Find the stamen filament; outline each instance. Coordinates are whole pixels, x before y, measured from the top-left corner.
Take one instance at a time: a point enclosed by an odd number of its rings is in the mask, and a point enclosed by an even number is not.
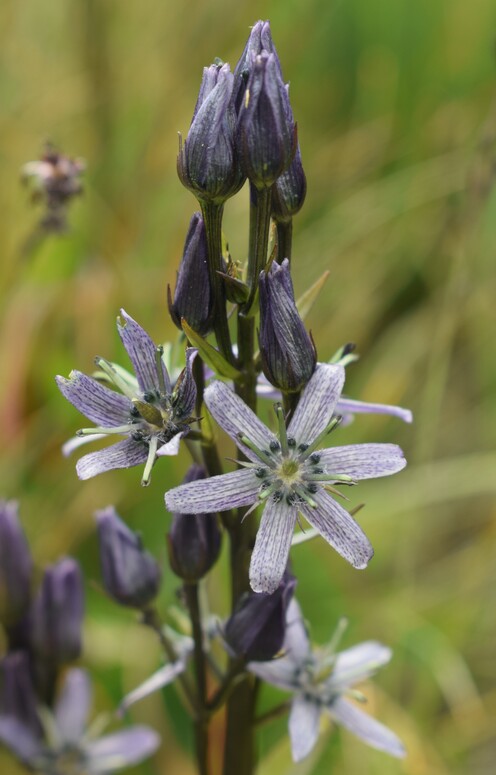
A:
[[[320,474],[316,474],[308,473],[310,474],[305,474],[301,477],[306,481],[330,481],[339,482],[345,484],[354,485],[355,483],[351,477],[347,475],[342,475],[330,473]]]
[[[111,363],[100,357],[95,358],[95,363],[109,378],[114,385],[126,396],[132,400],[134,393],[130,386],[114,368]]]
[[[131,423],[129,424],[125,424],[120,426],[106,427],[97,426],[89,428],[85,428],[81,429],[76,432],[76,436],[84,436],[98,434],[105,434],[109,435],[114,434],[121,434],[130,432],[137,429],[136,423]]]
[[[155,349],[155,354],[156,368],[158,380],[158,383],[161,395],[163,396],[167,395],[167,391],[163,372],[162,363],[162,358],[164,350],[163,345],[158,345]]]
[[[319,434],[316,438],[304,451],[300,453],[299,457],[300,461],[303,461],[309,457],[315,449],[319,447],[324,439],[329,434],[340,424],[342,420],[342,416],[334,416],[324,430]]]
[[[281,403],[274,404],[274,409],[278,420],[279,438],[283,457],[287,457],[289,454],[289,449],[288,445],[287,432],[285,420],[283,409]]]
[[[156,459],[156,453],[158,446],[158,436],[152,436],[149,443],[149,448],[148,455],[141,483],[142,486],[148,486],[150,482],[151,476],[151,471]]]
[[[317,508],[317,504],[315,500],[301,487],[293,485],[293,491],[304,501],[312,508]]]
[[[274,462],[269,454],[258,448],[247,436],[240,432],[237,436],[240,442],[253,452],[258,456],[260,460],[264,461],[267,465],[274,469],[275,466]]]

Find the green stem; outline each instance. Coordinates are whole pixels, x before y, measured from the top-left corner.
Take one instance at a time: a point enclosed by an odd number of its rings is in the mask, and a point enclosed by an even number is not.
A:
[[[194,646],[193,656],[197,691],[198,703],[201,710],[195,720],[195,734],[197,763],[200,775],[208,775],[209,771],[208,762],[208,717],[206,713],[206,699],[207,693],[205,653],[203,646],[203,633],[199,600],[199,589],[197,583],[186,583],[183,587],[191,621]]]
[[[266,266],[270,224],[271,206],[271,188],[258,189],[250,183],[250,221],[249,252],[247,282],[250,290],[248,300],[244,308],[246,315],[251,313],[257,295],[259,274]]]
[[[292,246],[292,235],[293,229],[292,218],[287,222],[277,222],[277,260],[279,264],[286,258],[288,258],[291,264]]]
[[[298,404],[301,393],[301,391],[297,391],[299,392],[283,393],[282,395],[284,412],[286,419],[286,423],[288,424]]]
[[[208,256],[208,265],[210,284],[214,299],[213,306],[213,323],[217,344],[221,353],[228,362],[234,364],[234,359],[227,317],[225,293],[222,279],[218,273],[223,270],[222,259],[222,227],[223,205],[214,204],[209,202],[201,202],[202,213],[206,231]]]

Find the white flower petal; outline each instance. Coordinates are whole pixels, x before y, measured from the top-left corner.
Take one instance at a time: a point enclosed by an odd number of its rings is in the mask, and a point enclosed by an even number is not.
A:
[[[82,446],[92,442],[106,438],[108,438],[108,434],[89,434],[91,435],[80,436],[76,436],[71,438],[63,444],[62,448],[62,452],[64,457],[68,457],[76,450]]]
[[[294,437],[298,443],[310,443],[326,428],[330,421],[344,384],[345,376],[344,368],[336,364],[318,364],[313,375],[303,392],[288,428],[288,435]]]
[[[165,504],[170,511],[185,514],[196,514],[217,512],[252,504],[257,498],[260,481],[256,476],[253,469],[242,469],[237,471],[184,484],[172,489],[165,493]]]
[[[358,413],[383,414],[389,415],[397,417],[407,423],[411,423],[413,420],[412,411],[398,406],[378,403],[363,402],[345,397],[341,397],[336,406],[336,413],[340,414],[349,413],[353,414]]]
[[[367,641],[340,652],[336,656],[333,672],[329,680],[329,685],[340,690],[360,682],[370,677],[381,667],[388,663],[393,655],[391,649],[376,641]]]
[[[405,757],[406,752],[404,746],[398,737],[389,729],[343,697],[338,697],[328,707],[331,714],[338,722],[370,746],[399,758]]]
[[[87,674],[84,670],[73,668],[66,675],[62,689],[55,706],[55,716],[58,730],[63,741],[69,743],[76,743],[82,738],[87,721],[92,699],[91,685]]]
[[[296,678],[298,669],[298,665],[293,658],[288,655],[265,662],[250,662],[247,666],[250,671],[268,683],[280,688],[290,691],[294,691],[298,686]]]
[[[284,498],[278,502],[274,501],[273,496],[269,496],[268,501],[265,506],[252,555],[249,574],[251,587],[256,592],[272,593],[276,590],[283,577],[286,567],[297,515],[297,507],[289,506]]]
[[[130,706],[171,683],[180,674],[186,669],[186,663],[185,659],[180,659],[175,662],[168,663],[161,668],[132,691],[125,696],[119,707],[120,712],[126,711]]]
[[[312,508],[304,503],[300,504],[299,508],[310,524],[318,530],[322,536],[339,554],[356,568],[361,569],[365,568],[373,555],[373,550],[369,541],[361,529],[348,512],[321,488],[313,497],[317,504],[317,508]]]
[[[328,448],[319,452],[321,461],[327,468],[328,472],[350,475],[355,481],[391,475],[400,471],[407,465],[401,448],[393,444],[376,444],[370,443]]]
[[[286,633],[284,643],[284,650],[295,663],[300,663],[305,661],[311,652],[311,646],[307,631],[300,607],[294,597],[289,604],[286,615]]]
[[[153,389],[157,390],[160,388],[157,369],[156,346],[150,337],[139,324],[121,308],[122,321],[118,319],[117,324],[119,334],[133,366],[141,392],[145,392]],[[170,378],[161,359],[160,364],[167,394],[171,393]]]
[[[148,450],[145,445],[130,438],[127,438],[104,449],[83,456],[76,464],[76,470],[80,479],[86,480],[106,471],[123,468],[128,468],[143,463],[147,460]]]
[[[185,434],[183,433],[177,433],[174,437],[157,449],[156,456],[173,456],[178,454],[181,440]]]
[[[86,752],[89,758],[88,767],[90,772],[101,774],[114,771],[137,764],[154,753],[160,743],[160,738],[156,732],[146,726],[134,726],[89,742],[86,746]]]
[[[277,441],[275,435],[265,426],[245,403],[224,382],[215,381],[209,385],[205,393],[205,402],[211,414],[217,422],[251,461],[256,462],[260,461],[257,455],[240,442],[238,438],[239,433],[246,435],[253,443],[266,452],[271,441]]]
[[[292,757],[295,762],[301,761],[304,758],[311,752],[318,739],[321,708],[315,701],[305,699],[303,695],[299,694],[294,697],[289,719],[289,731],[291,742]]]

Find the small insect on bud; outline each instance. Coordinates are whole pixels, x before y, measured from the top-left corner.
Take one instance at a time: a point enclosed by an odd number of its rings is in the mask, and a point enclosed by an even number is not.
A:
[[[187,514],[175,513],[168,537],[168,545],[170,565],[175,574],[186,582],[195,583],[206,575],[218,559],[221,546],[221,533],[216,514]],[[191,466],[182,484],[205,478],[205,470],[197,464]]]
[[[268,380],[277,388],[286,392],[294,392],[302,389],[310,379],[315,369],[317,357],[314,345],[297,311],[288,260],[286,258],[280,265],[274,262],[267,273],[262,271],[259,281],[260,301],[260,325],[259,340],[263,371]]]
[[[142,546],[140,537],[128,528],[118,515],[112,506],[97,512],[98,533],[102,576],[105,590],[115,601],[123,605],[141,609],[145,607],[154,600],[160,590],[161,572],[157,562]]]
[[[286,629],[286,610],[293,595],[296,584],[296,580],[287,573],[274,593],[247,593],[240,600],[234,612],[228,620],[225,627],[224,636],[227,643],[236,655],[243,657],[248,661],[266,661],[273,658],[283,646]]]

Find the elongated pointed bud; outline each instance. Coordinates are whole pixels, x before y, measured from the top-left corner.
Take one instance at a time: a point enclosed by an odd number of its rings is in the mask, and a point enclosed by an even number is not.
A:
[[[17,503],[13,502],[0,501],[0,622],[7,627],[12,627],[20,621],[29,607],[31,595],[31,586],[32,564],[28,545],[18,519],[18,510]]]
[[[282,76],[280,61],[272,39],[269,21],[257,21],[252,28],[243,52],[235,68],[234,73],[233,102],[238,115],[244,99],[246,89],[253,63],[256,57],[264,51],[275,55],[276,61]]]
[[[177,280],[173,301],[171,295],[170,288],[168,288],[168,301],[169,311],[176,326],[182,331],[181,319],[185,319],[188,324],[200,335],[205,336],[211,331],[213,299],[209,276],[206,232],[204,222],[200,212],[195,212],[191,219],[186,239],[182,258],[177,275]]]
[[[23,760],[28,759],[32,749],[37,749],[37,741],[42,739],[42,727],[37,712],[38,700],[36,696],[31,675],[31,667],[28,655],[25,651],[15,651],[6,655],[0,662],[0,741],[8,746]]]
[[[272,191],[272,218],[278,223],[288,223],[299,212],[303,205],[306,194],[306,177],[302,165],[300,149],[298,144],[294,158],[289,167],[277,180]],[[281,256],[282,259],[287,256]]]
[[[268,380],[276,387],[285,392],[294,392],[300,390],[308,382],[314,371],[317,359],[314,345],[297,311],[288,260],[286,258],[280,265],[275,262],[271,265],[268,273],[262,272],[259,279],[260,302],[260,325],[259,340],[263,371]]]
[[[251,592],[243,595],[225,626],[224,637],[228,645],[237,656],[243,657],[248,661],[266,661],[274,657],[283,646],[286,629],[286,610],[293,595],[296,582],[294,578],[286,574],[278,589],[272,594]]]
[[[277,179],[290,165],[296,150],[296,128],[289,100],[288,90],[283,81],[277,56],[264,50],[254,58],[238,119],[238,145],[242,167],[249,180],[258,188],[271,187]]]
[[[130,530],[120,518],[112,506],[97,512],[98,533],[102,576],[106,592],[117,602],[123,605],[141,609],[153,601],[159,592],[161,577],[160,569],[156,561],[143,547],[139,535]]]
[[[168,545],[170,565],[175,574],[185,581],[190,583],[197,582],[206,575],[218,559],[221,546],[221,533],[216,514],[187,514],[175,513],[168,537]],[[200,466],[195,464],[190,467],[183,483],[195,481],[205,478],[205,470]]]
[[[82,622],[84,610],[84,601],[82,576],[77,562],[71,558],[64,558],[55,565],[48,567],[45,571],[41,587],[33,604],[31,625],[32,629],[32,643],[35,654],[42,660],[46,660],[54,664],[61,665],[79,658],[82,648]]]
[[[191,125],[186,140],[181,144],[177,164],[179,178],[185,187],[192,191],[200,201],[221,204],[240,189],[245,179],[239,164],[235,142],[235,134],[236,122],[234,108],[231,101],[233,86],[233,76],[228,65],[215,64],[204,69],[203,78]]]

